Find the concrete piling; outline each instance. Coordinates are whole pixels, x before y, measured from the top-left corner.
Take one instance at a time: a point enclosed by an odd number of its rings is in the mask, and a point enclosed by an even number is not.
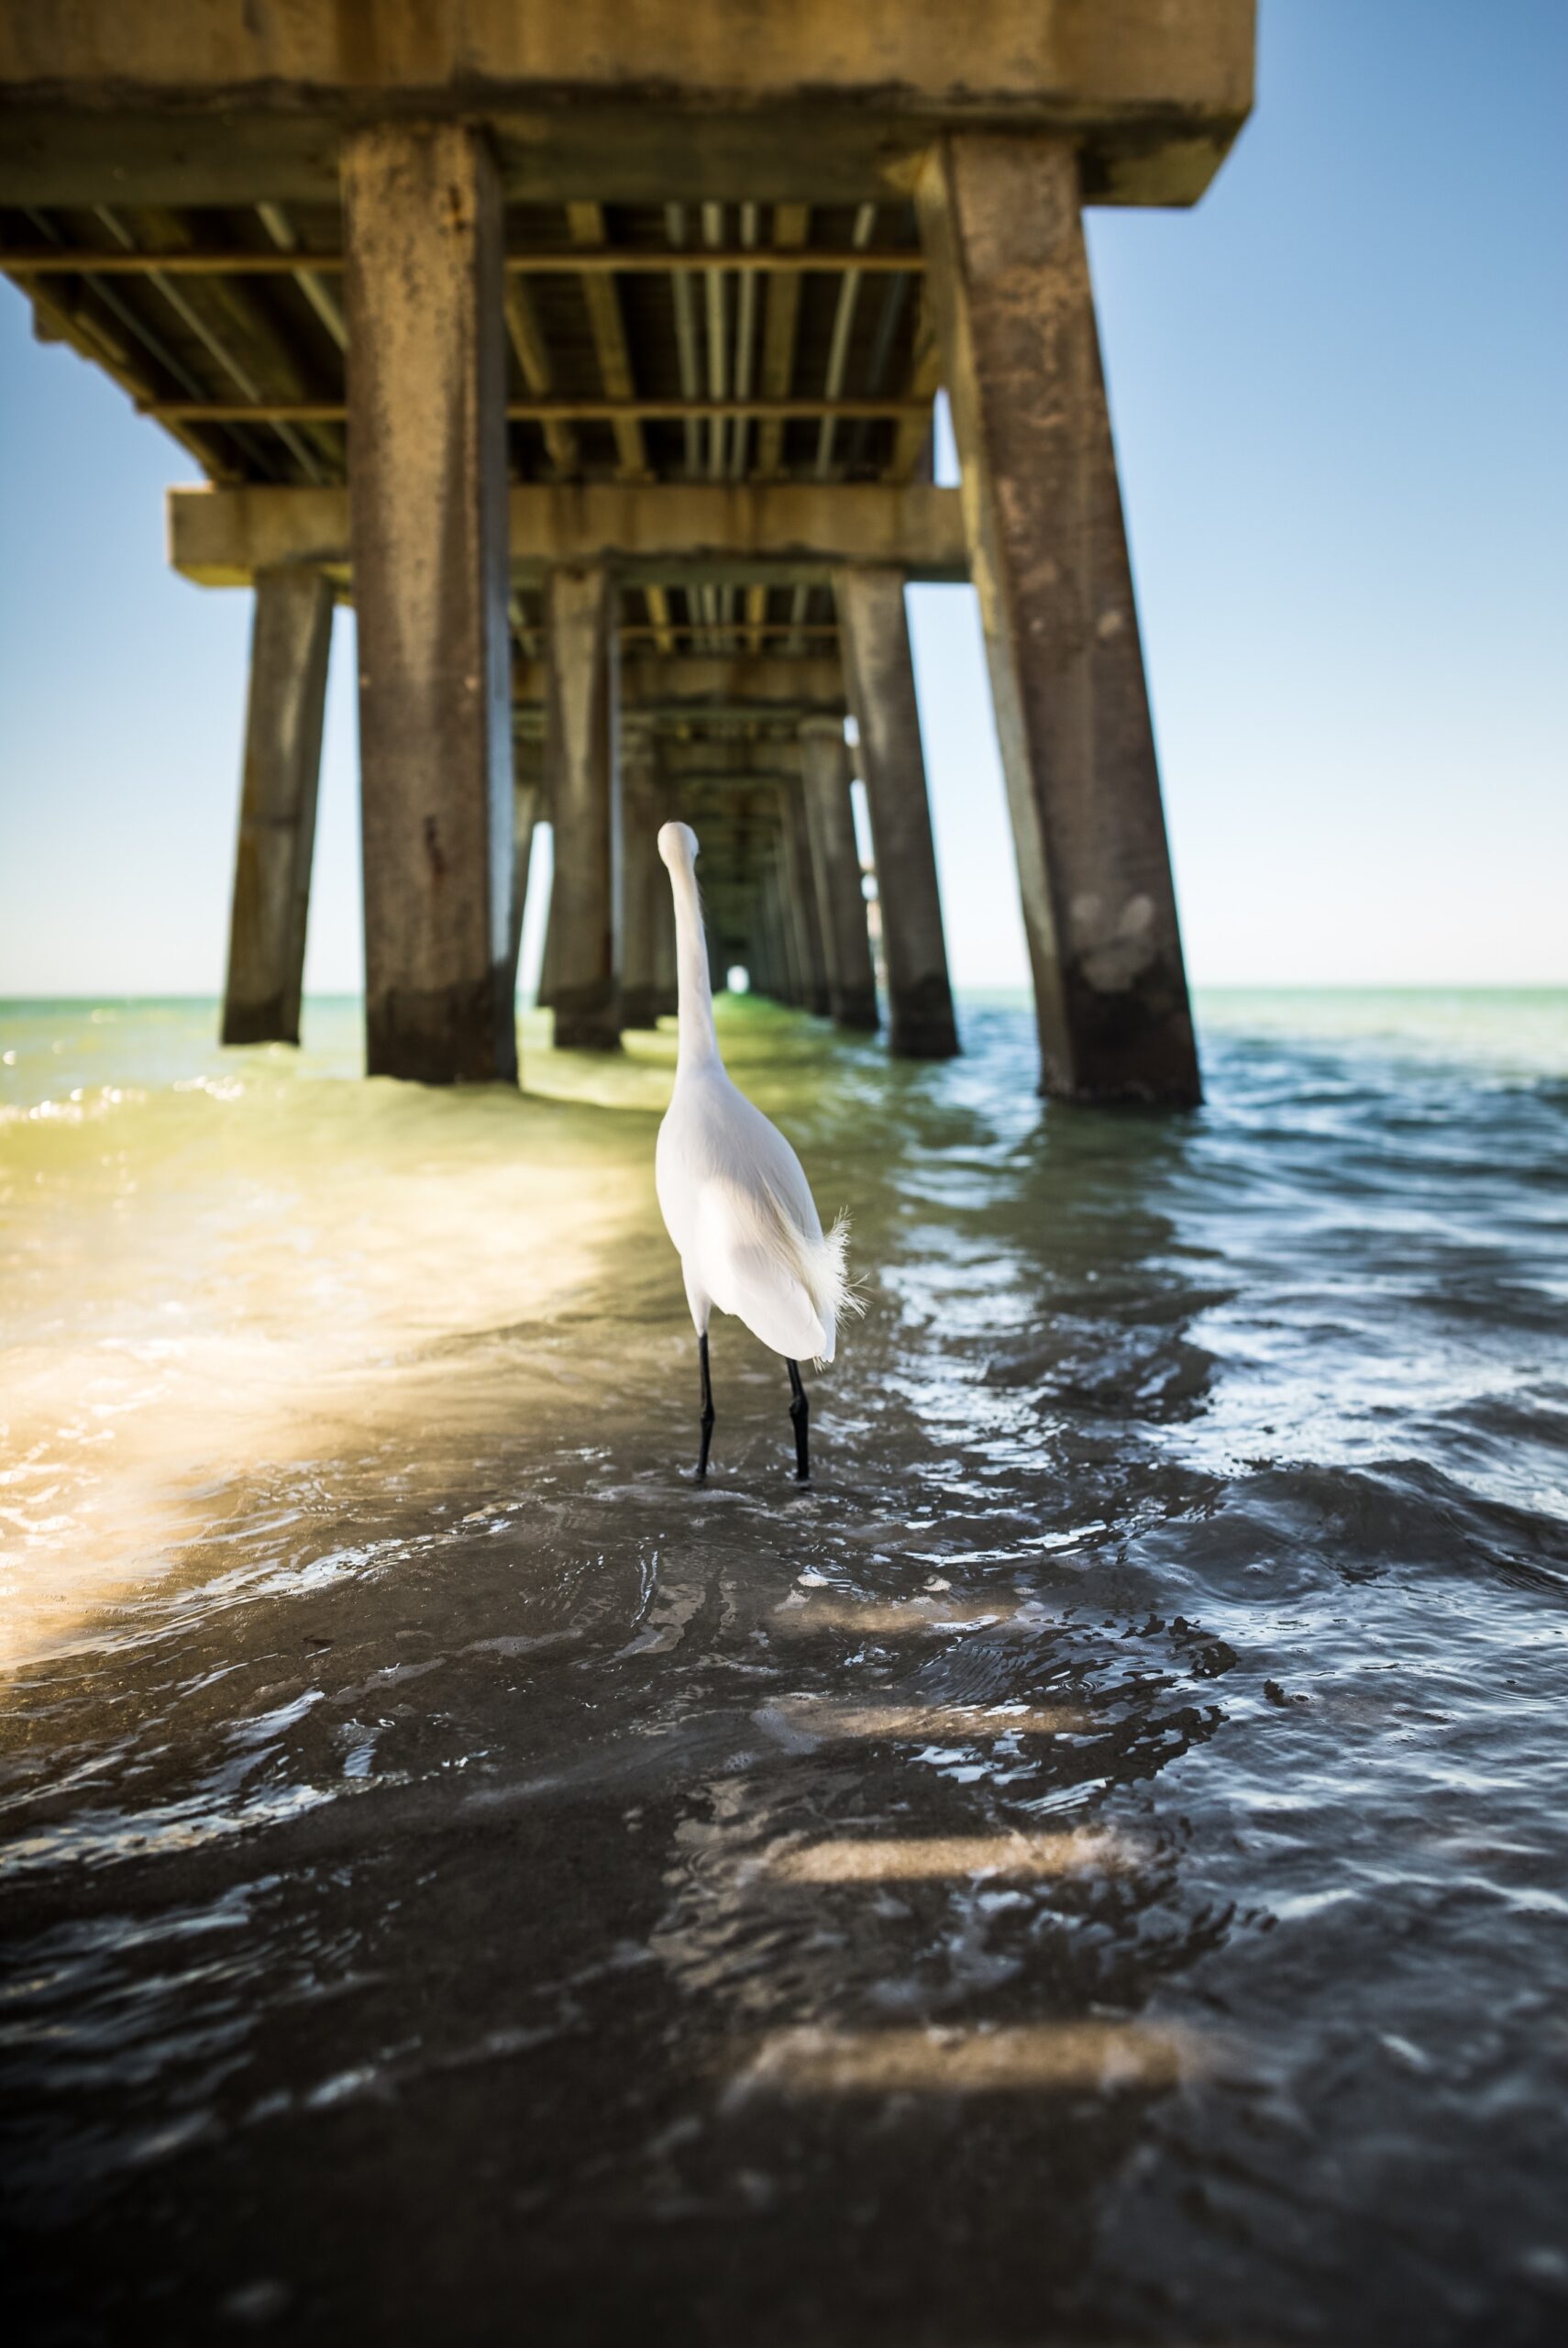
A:
[[[878,1024],[878,1010],[851,797],[850,764],[842,721],[812,718],[801,725],[802,781],[828,981],[830,1013],[837,1024],[852,1030],[875,1031]]]
[[[616,817],[614,588],[607,568],[594,565],[552,570],[545,588],[548,696],[546,743],[554,819],[555,874],[551,910],[552,994],[557,1047],[585,1050],[616,1050],[622,1025],[615,923],[615,850]]]
[[[516,1047],[510,976],[513,851],[502,199],[493,161],[482,135],[463,126],[382,123],[347,134],[342,150],[352,548],[359,681],[368,1071],[430,1081],[516,1080]]]
[[[866,786],[876,858],[889,996],[889,1047],[897,1056],[949,1058],[958,1047],[946,955],[901,571],[893,569],[854,566],[838,571],[835,586],[847,687],[857,726],[860,770]]]
[[[791,917],[780,844],[772,862],[767,880],[767,897],[774,958],[780,975],[779,1000],[791,1008],[806,1007],[806,978],[798,927]]]
[[[1079,150],[1070,137],[945,137],[927,161],[919,183],[919,212],[960,459],[973,574],[981,607],[1032,970],[1045,1089],[1069,1098],[1196,1102],[1200,1087],[1131,572],[1082,223]]]
[[[554,1010],[555,1004],[556,947],[557,934],[555,871],[553,868],[549,901],[547,907],[545,929],[542,946],[539,980],[536,999],[537,1008]]]
[[[827,1016],[831,1005],[826,958],[810,836],[807,825],[802,785],[793,779],[778,787],[778,804],[782,859],[781,875],[796,941],[803,1007],[817,1016]]]
[[[673,902],[661,863],[656,863],[654,903],[655,1012],[657,1017],[674,1016],[678,1009],[676,944]],[[666,822],[679,819],[679,791],[666,780],[660,767],[657,776],[656,817],[656,858],[657,828]]]
[[[660,899],[669,899],[668,882],[656,847],[659,823],[657,763],[655,738],[649,726],[627,723],[622,730],[620,767],[620,1004],[623,1025],[631,1028],[653,1027],[659,1014],[658,924]]]
[[[245,746],[222,1034],[226,1045],[299,1041],[302,985],[334,597],[329,582],[314,570],[277,570],[260,574],[256,583]]]

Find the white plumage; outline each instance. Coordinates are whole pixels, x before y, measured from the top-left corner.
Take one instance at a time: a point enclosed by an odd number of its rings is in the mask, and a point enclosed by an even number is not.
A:
[[[801,1472],[805,1471],[804,1399],[792,1367],[803,1359],[832,1362],[840,1316],[855,1306],[845,1278],[845,1225],[842,1218],[824,1235],[804,1173],[790,1144],[734,1085],[723,1065],[714,1029],[707,956],[694,868],[699,843],[689,825],[671,822],[658,832],[658,851],[670,874],[676,918],[679,1038],[675,1090],[658,1135],[656,1167],[657,1194],[665,1224],[681,1259],[687,1294],[701,1352],[705,1421],[701,1474],[705,1468],[711,1410],[705,1340],[712,1307],[734,1314],[791,1365]]]

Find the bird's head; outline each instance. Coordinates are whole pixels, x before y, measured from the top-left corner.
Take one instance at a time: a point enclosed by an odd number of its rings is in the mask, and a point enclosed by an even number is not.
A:
[[[700,849],[697,836],[690,825],[680,822],[669,822],[662,825],[657,836],[657,847],[662,861],[672,870],[679,869],[691,869]]]

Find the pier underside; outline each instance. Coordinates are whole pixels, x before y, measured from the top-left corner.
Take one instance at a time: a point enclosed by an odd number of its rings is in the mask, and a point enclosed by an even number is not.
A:
[[[1205,187],[1251,104],[1252,0],[992,0],[955,27],[893,4],[740,13],[709,0],[666,11],[474,0],[449,18],[393,0],[347,16],[271,6],[119,9],[94,0],[69,12],[0,9],[0,264],[31,296],[39,336],[71,342],[177,438],[209,486],[171,494],[171,559],[203,584],[254,586],[259,604],[224,1033],[235,1041],[296,1036],[328,593],[358,612],[370,1068],[424,1080],[511,1077],[518,904],[536,822],[554,826],[556,879],[547,982],[561,1040],[603,1048],[668,1005],[663,912],[647,865],[657,820],[679,814],[698,828],[718,966],[740,962],[765,991],[861,1028],[877,1023],[876,947],[891,1049],[923,1056],[957,1049],[901,588],[973,576],[981,593],[1049,1087],[1076,1098],[1196,1099],[1199,1086],[1079,216],[1084,202],[1189,204]],[[932,487],[933,402],[949,388],[965,473],[962,494]],[[864,781],[877,881],[864,886],[850,802],[852,765]]]

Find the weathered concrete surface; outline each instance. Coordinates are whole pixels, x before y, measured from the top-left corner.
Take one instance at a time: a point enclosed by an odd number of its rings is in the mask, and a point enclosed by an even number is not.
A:
[[[953,1056],[958,1047],[947,964],[902,576],[896,570],[854,568],[841,571],[835,581],[846,678],[859,737],[859,764],[867,796],[874,842],[888,985],[889,1047],[896,1055],[930,1058]]]
[[[297,1044],[333,605],[331,586],[314,571],[276,571],[263,574],[257,581],[228,960],[221,1037],[229,1046],[277,1041]]]
[[[1251,105],[1254,0],[991,0],[969,10],[911,6],[908,0],[792,0],[789,7],[737,8],[728,0],[633,7],[616,0],[472,0],[441,10],[422,0],[365,0],[355,7],[301,6],[296,0],[165,0],[156,7],[98,0],[49,7],[15,0],[0,13],[0,86],[20,118],[6,145],[0,202],[101,202],[109,175],[121,202],[319,201],[331,192],[330,153],[337,127],[370,110],[493,121],[508,195],[631,201],[671,193],[671,114],[690,113],[702,131],[679,142],[683,196],[828,202],[871,198],[906,182],[922,147],[952,123],[1068,129],[1080,140],[1099,201],[1190,203],[1207,183]]]
[[[826,1016],[831,1009],[826,957],[802,785],[798,776],[778,788],[778,802],[782,855],[782,876],[787,897],[787,910],[795,937],[802,1005],[816,1016]]]
[[[551,986],[558,1048],[607,1050],[618,1048],[621,1025],[614,914],[615,756],[613,584],[603,566],[556,570],[546,582],[546,611],[550,682],[547,745],[554,831],[555,869],[550,918]]]
[[[968,552],[959,493],[922,483],[595,483],[513,485],[507,501],[513,582],[537,586],[552,564],[605,562],[630,582],[746,581],[765,574],[776,584],[824,584],[842,562],[891,562],[919,581],[962,581],[968,577]],[[182,574],[205,586],[247,585],[261,569],[312,562],[347,581],[351,573],[348,493],[343,488],[253,487],[176,487],[166,494],[169,561]]]
[[[1081,221],[1078,163],[1070,141],[958,137],[933,155],[920,184],[920,210],[963,474],[962,494],[984,627],[1034,980],[1045,1089],[1072,1099],[1197,1102],[1200,1088],[1130,566]]]
[[[879,1024],[875,979],[850,792],[850,766],[842,724],[824,719],[809,721],[801,727],[803,791],[828,981],[830,1013],[838,1024],[871,1032]]]
[[[646,1029],[656,1024],[661,1009],[657,959],[658,917],[661,900],[669,896],[669,883],[656,847],[659,819],[659,779],[657,746],[651,730],[642,724],[626,724],[622,730],[620,763],[620,1004],[623,1026]]]
[[[369,1071],[433,1081],[515,1080],[515,1023],[508,988],[513,863],[500,189],[480,137],[449,127],[379,127],[351,135],[343,150],[352,471],[351,529],[357,589]]]

